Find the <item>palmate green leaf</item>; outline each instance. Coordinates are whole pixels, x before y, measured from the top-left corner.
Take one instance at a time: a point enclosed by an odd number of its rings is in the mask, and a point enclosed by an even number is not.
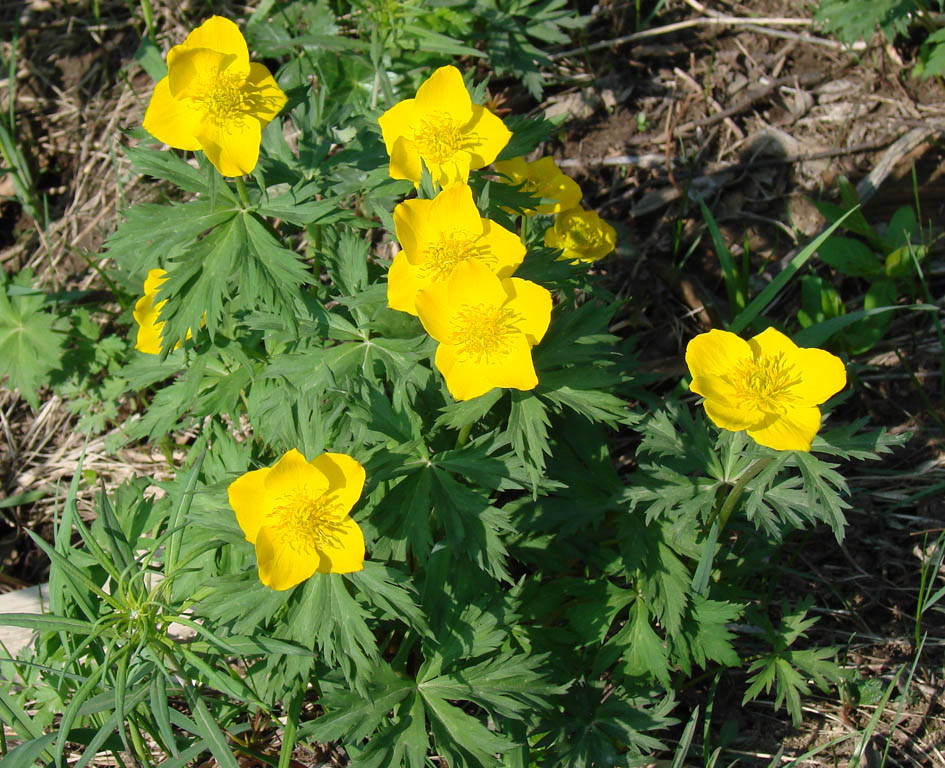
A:
[[[529,467],[533,487],[537,487],[538,480],[545,467],[545,456],[550,454],[551,450],[548,441],[549,416],[543,403],[533,392],[512,390],[510,394],[511,406],[508,424],[508,432],[514,452]]]
[[[140,146],[136,147],[121,147],[131,161],[132,167],[137,173],[169,181],[184,191],[205,195],[209,191],[207,176],[199,170],[193,167],[174,152],[163,150],[156,150]],[[216,190],[217,195],[225,201],[235,203],[237,199],[227,185],[218,184]]]
[[[546,681],[538,669],[548,661],[547,656],[518,654],[511,651],[504,651],[497,656],[483,660],[477,664],[465,666],[434,678],[424,680],[419,687],[424,697],[431,693],[443,699],[471,701],[500,716],[511,718],[522,717],[525,713],[550,706],[550,696],[565,693],[568,685],[555,685]]]
[[[431,470],[423,468],[408,475],[386,492],[372,513],[370,521],[377,529],[380,537],[376,545],[379,556],[391,555],[400,560],[405,560],[409,551],[423,563],[430,553],[433,543],[432,523],[431,516],[433,479]]]
[[[299,727],[298,735],[319,742],[342,740],[355,742],[371,735],[393,708],[417,689],[415,680],[396,674],[386,662],[378,661],[371,664],[362,693],[329,677],[323,685],[323,695],[320,702],[325,711],[324,715]]]
[[[431,694],[422,693],[423,700],[428,716],[437,752],[445,756],[451,766],[466,768],[490,768],[501,765],[494,755],[515,747],[514,743],[496,732],[488,730],[480,721],[439,697]]]
[[[893,447],[901,445],[910,439],[910,433],[891,434],[883,428],[862,432],[868,421],[867,417],[850,423],[822,431],[816,436],[812,445],[812,452],[836,456],[845,459],[875,460],[884,454],[891,453]]]
[[[620,670],[632,678],[656,679],[668,689],[670,685],[668,651],[663,641],[656,633],[651,624],[649,609],[642,599],[638,599],[631,608],[630,617],[624,628],[608,641],[604,648],[611,647],[621,652]]]
[[[737,666],[740,660],[732,645],[735,635],[725,626],[735,621],[741,616],[744,606],[723,601],[715,601],[695,593],[691,597],[691,609],[684,623],[682,631],[686,648],[685,656],[693,659],[701,668],[705,668],[709,660],[725,666]]]
[[[461,429],[467,424],[477,422],[488,414],[493,407],[501,398],[503,394],[503,389],[495,388],[485,394],[467,401],[458,401],[447,405],[440,409],[441,414],[435,422],[435,426],[443,426],[457,430]]]
[[[433,482],[432,486],[433,514],[439,525],[445,530],[448,541],[455,550],[463,552],[484,571],[497,579],[510,582],[511,578],[506,565],[507,552],[500,534],[512,530],[507,514],[492,505],[487,497],[473,489],[460,483],[449,474],[437,468],[432,468]]]
[[[408,576],[391,566],[372,561],[365,561],[363,570],[350,574],[349,578],[353,583],[360,594],[372,605],[376,607],[389,618],[394,618],[423,633],[429,632],[425,615],[415,601],[416,591]]]
[[[288,638],[302,644],[310,643],[313,636],[326,665],[339,667],[349,684],[363,690],[371,672],[373,662],[377,660],[378,652],[375,638],[366,623],[367,614],[350,593],[342,576],[337,574],[316,574],[296,590],[301,593],[297,608],[291,609],[288,627]],[[314,627],[312,617],[318,617]]]
[[[649,732],[668,728],[678,722],[667,715],[675,703],[669,695],[657,703],[650,697],[632,697],[615,681],[581,682],[572,687],[562,702],[562,711],[550,718],[548,731],[535,746],[537,750],[547,749],[548,755],[542,765],[548,768],[608,768],[628,764],[628,758],[638,758],[647,753],[666,747]]]
[[[429,736],[427,732],[425,712],[422,699],[417,693],[411,692],[398,706],[393,718],[393,723],[390,727],[382,728],[372,735],[364,749],[352,757],[352,768],[396,768],[405,765],[409,768],[423,768],[427,765],[426,758],[430,745]]]
[[[141,293],[147,272],[162,265],[156,256],[172,253],[178,248],[191,244],[202,234],[234,218],[239,210],[234,206],[212,205],[209,200],[199,199],[184,204],[174,203],[168,205],[148,204],[132,207],[123,213],[124,219],[117,229],[106,241],[107,254],[134,280],[133,290]]]
[[[843,510],[852,506],[842,498],[840,494],[849,495],[849,489],[844,478],[833,469],[838,465],[825,463],[807,452],[796,452],[796,461],[802,475],[807,493],[807,501],[808,509],[815,518],[827,523],[831,528],[838,542],[842,542],[846,522]]]
[[[21,395],[35,408],[39,407],[37,390],[48,382],[50,372],[59,365],[63,341],[62,333],[68,326],[67,322],[43,308],[44,294],[10,296],[8,288],[14,286],[30,286],[32,278],[31,270],[22,270],[10,284],[0,283],[0,382],[8,376],[8,387],[18,389]]]

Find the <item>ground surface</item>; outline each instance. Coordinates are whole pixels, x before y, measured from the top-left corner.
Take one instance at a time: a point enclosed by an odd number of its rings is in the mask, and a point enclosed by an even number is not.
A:
[[[945,284],[940,236],[945,204],[945,157],[939,135],[945,123],[945,87],[910,77],[915,47],[887,45],[880,37],[851,52],[802,23],[810,13],[787,0],[701,4],[693,0],[669,0],[647,27],[637,27],[636,3],[603,2],[595,8],[580,50],[559,52],[543,104],[515,94],[505,104],[512,109],[573,115],[549,150],[584,189],[586,207],[595,208],[620,231],[619,253],[602,267],[627,301],[613,331],[634,336],[646,369],[669,378],[681,374],[681,352],[690,336],[709,327],[726,291],[696,198],[704,197],[737,261],[747,249],[755,292],[825,223],[810,200],[834,200],[840,175],[857,184],[872,174],[875,190],[863,207],[868,222],[885,223],[899,206],[918,201],[933,250],[925,265],[933,298],[941,298]],[[881,691],[900,675],[875,729],[868,728],[876,703],[852,702],[835,690],[806,699],[804,724],[797,730],[771,700],[740,707],[743,680],[725,676],[713,695],[712,738],[731,737],[720,763],[775,764],[848,736],[804,761],[820,765],[846,764],[863,740],[860,765],[895,765],[945,765],[945,710],[941,705],[945,619],[935,608],[923,616],[924,645],[914,647],[919,564],[943,528],[942,349],[927,323],[902,312],[882,341],[851,368],[859,386],[836,415],[913,433],[913,438],[882,465],[859,465],[850,476],[854,506],[843,546],[821,532],[788,542],[780,591],[814,593],[821,620],[810,634],[818,645],[838,645],[846,662]],[[90,267],[123,208],[154,193],[132,173],[120,151],[121,131],[139,125],[152,83],[133,58],[144,26],[123,3],[101,2],[101,22],[94,22],[88,7],[51,0],[5,3],[0,10],[0,50],[6,60],[17,32],[15,121],[49,215],[43,232],[12,198],[10,182],[0,177],[0,264],[9,275],[30,266],[51,289],[103,287]],[[45,558],[28,546],[24,528],[48,529],[57,482],[68,482],[84,446],[90,478],[86,502],[99,481],[111,484],[130,474],[167,474],[166,454],[120,441],[121,422],[137,408],[132,394],[124,396],[115,424],[88,444],[74,428],[78,418],[59,397],[47,396],[37,411],[8,390],[0,389],[0,500],[34,492],[20,504],[0,506],[0,583],[11,589],[44,579]],[[161,41],[180,40],[205,9],[157,2],[155,20]],[[678,716],[707,703],[708,686],[683,691]],[[864,285],[849,279],[836,283],[845,300],[856,300]],[[774,312],[787,319],[797,310],[790,292]],[[212,9],[239,19],[246,8],[219,4]],[[523,93],[511,83],[494,82],[493,92]],[[760,16],[782,20],[759,26],[748,19]],[[719,23],[719,12],[743,19],[736,23]]]

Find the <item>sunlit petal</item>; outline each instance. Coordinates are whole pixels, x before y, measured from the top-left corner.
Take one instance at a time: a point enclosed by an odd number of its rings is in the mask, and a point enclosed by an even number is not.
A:
[[[507,305],[520,318],[517,324],[518,330],[524,334],[529,345],[537,345],[543,337],[549,325],[552,306],[552,298],[550,292],[543,287],[533,282],[513,277],[502,282],[503,286],[510,297]]]
[[[265,481],[271,469],[267,467],[245,473],[230,484],[227,490],[229,503],[235,512],[237,521],[247,540],[251,543],[255,543],[259,529],[266,521],[271,511],[272,503],[272,495],[267,490]]]
[[[319,547],[320,560],[317,569],[318,573],[334,573],[343,574],[362,570],[365,553],[365,545],[362,531],[355,521],[349,518],[345,518],[332,527],[332,534]]]
[[[493,221],[488,219],[481,219],[482,233],[479,244],[488,255],[488,263],[500,278],[510,277],[522,262],[526,254],[526,250],[519,236]]]
[[[786,355],[785,363],[792,366],[795,371],[802,372],[795,384],[790,388],[790,394],[798,399],[800,405],[811,406],[823,403],[846,386],[847,379],[845,366],[840,358],[824,350],[813,348],[796,348]]]
[[[207,157],[223,176],[232,177],[250,173],[255,167],[258,159],[261,137],[260,123],[252,117],[245,116],[230,120],[223,125],[210,118],[203,120],[197,132],[197,137]]]
[[[165,77],[156,84],[144,116],[143,127],[159,141],[177,149],[194,151],[200,149],[200,143],[195,134],[203,116],[202,112],[194,108],[188,100],[176,100],[170,93],[169,78]]]
[[[453,66],[444,66],[437,69],[419,88],[416,95],[417,110],[423,113],[446,114],[460,125],[466,124],[472,117],[473,108],[469,94],[459,70]]]
[[[468,142],[471,168],[477,169],[482,168],[492,163],[508,143],[512,135],[501,119],[484,107],[477,105],[472,106],[472,120],[464,128],[464,132],[471,137]]]
[[[424,279],[420,274],[420,269],[411,265],[404,251],[400,251],[395,257],[388,272],[387,302],[390,308],[417,316],[418,312],[416,305],[416,297],[419,291],[428,287],[430,283],[429,279]]]
[[[799,348],[789,337],[772,327],[770,327],[748,340],[755,357],[766,356],[774,357],[779,354],[791,354]]]
[[[250,64],[250,72],[244,89],[247,102],[247,111],[265,126],[279,113],[286,103],[287,98],[265,65],[254,62]]]
[[[244,78],[248,73],[250,67],[248,47],[238,26],[232,21],[226,18],[214,15],[190,33],[180,48],[188,49],[206,48],[232,57],[236,69],[241,72]],[[172,64],[172,57],[168,55],[168,65]]]
[[[731,370],[741,362],[752,358],[751,348],[746,341],[731,332],[714,329],[706,333],[698,335],[688,343],[685,355],[686,363],[692,376],[696,377],[710,374],[721,375]]]
[[[310,464],[298,450],[291,449],[273,466],[265,479],[266,492],[270,494],[275,498],[292,495],[302,488],[308,489],[314,495],[325,492],[329,486],[329,480],[324,474]]]
[[[821,421],[821,415],[819,409],[815,407],[799,407],[790,410],[774,421],[768,426],[758,429],[748,429],[747,434],[753,438],[758,444],[778,450],[794,450],[809,451],[813,439],[820,427]]]
[[[290,541],[280,537],[276,527],[265,525],[258,530],[255,543],[256,550],[258,574],[261,582],[272,589],[280,591],[288,589],[311,577],[319,567],[321,558],[316,551],[305,551],[294,547]]]
[[[743,405],[739,407],[734,407],[727,402],[707,399],[704,403],[706,413],[716,426],[731,431],[740,431],[756,425],[765,419],[765,414],[755,409],[748,408]]]
[[[355,459],[345,454],[325,452],[309,463],[329,480],[329,486],[327,491],[332,503],[340,506],[347,515],[361,496],[365,480],[365,471],[362,465]]]

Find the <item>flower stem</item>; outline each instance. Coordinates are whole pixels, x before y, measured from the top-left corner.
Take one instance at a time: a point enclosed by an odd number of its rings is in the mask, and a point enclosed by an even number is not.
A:
[[[460,448],[464,446],[468,440],[474,422],[471,421],[462,427],[458,435],[456,443],[456,448]]]
[[[716,506],[706,524],[706,530],[710,530],[717,517],[719,521],[718,530],[720,535],[727,523],[733,510],[743,493],[747,483],[763,470],[773,460],[769,457],[758,459],[741,474],[727,495],[721,507]]]
[[[236,177],[235,179],[238,193],[241,200],[246,207],[250,206],[250,202],[246,186],[243,177]]]

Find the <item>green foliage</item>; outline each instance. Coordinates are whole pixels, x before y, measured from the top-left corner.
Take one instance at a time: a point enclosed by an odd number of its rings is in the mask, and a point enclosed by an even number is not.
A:
[[[386,306],[396,202],[435,191],[428,171],[419,186],[391,178],[377,120],[382,110],[411,95],[425,72],[455,56],[469,56],[540,95],[549,46],[584,24],[562,0],[463,0],[455,4],[368,0],[339,5],[292,1],[260,3],[246,27],[253,55],[283,62],[275,77],[289,97],[286,109],[263,132],[259,165],[246,179],[224,180],[199,152],[196,167],[174,152],[155,149],[144,131],[131,132],[128,158],[168,198],[131,207],[106,242],[107,277],[123,310],[74,307],[74,297],[39,293],[26,272],[0,290],[0,371],[36,405],[38,388],[50,384],[84,414],[81,428],[98,433],[119,419],[118,401],[132,391],[144,411],[124,426],[125,439],[184,447],[183,462],[167,451],[171,479],[140,478],[96,497],[94,523],[78,513],[79,470],[57,517],[52,544],[35,537],[51,564],[49,613],[39,616],[6,615],[0,622],[37,629],[40,639],[17,660],[0,661],[0,716],[22,742],[17,759],[65,760],[67,742],[81,745],[80,767],[119,749],[150,765],[157,749],[175,766],[209,758],[224,766],[273,761],[269,746],[282,738],[281,766],[288,764],[294,745],[337,740],[360,768],[424,768],[433,756],[451,766],[630,766],[663,747],[660,734],[674,725],[675,693],[701,674],[748,667],[746,701],[771,690],[795,717],[811,680],[821,688],[840,679],[833,649],[805,648],[808,603],[774,613],[757,585],[778,572],[780,545],[797,531],[825,525],[841,540],[849,494],[841,462],[876,458],[896,442],[881,431],[846,424],[817,436],[811,453],[762,449],[742,433],[719,432],[690,404],[644,384],[631,345],[610,332],[620,301],[586,265],[563,262],[541,240],[548,218],[521,219],[533,196],[474,170],[469,181],[482,216],[521,231],[528,257],[515,275],[538,283],[554,295],[550,326],[532,353],[539,384],[531,390],[495,389],[469,401],[454,401],[437,364],[437,345],[417,318]],[[365,568],[351,573],[319,573],[282,592],[261,584],[256,553],[227,500],[233,481],[272,464],[292,448],[311,459],[325,452],[344,453],[365,467],[365,487],[351,514],[366,539]],[[829,268],[872,285],[866,309],[881,309],[891,286],[906,291],[919,255],[917,218],[904,209],[879,233],[855,211],[842,220],[851,237],[822,237],[821,259]],[[150,269],[168,272],[154,303],[163,324],[161,355],[132,351],[133,312]],[[728,288],[734,327],[754,322],[784,281],[748,301],[747,269],[737,270],[705,208]],[[802,321],[813,331],[843,315],[843,301],[823,277],[804,277]],[[508,158],[528,152],[551,135],[548,122],[510,115]],[[474,101],[486,101],[486,83],[467,77]],[[801,251],[784,282],[814,254],[816,242]],[[154,51],[143,45],[140,58],[161,75]],[[824,209],[836,224],[852,205]],[[194,633],[186,643],[175,641],[171,626]],[[611,451],[616,430],[620,435],[620,467]]]
[[[64,322],[45,307],[45,294],[32,288],[32,272],[24,269],[10,282],[0,283],[0,380],[8,376],[9,386],[17,388],[34,408],[39,408],[37,389],[49,383],[51,373],[57,366],[63,342]]]
[[[862,309],[847,315],[847,307],[833,282],[811,275],[802,278],[802,302],[797,317],[806,334],[805,344],[822,344],[829,339],[853,355],[868,351],[884,336],[893,318],[893,311],[903,295],[913,299],[917,296],[917,269],[927,253],[915,211],[911,206],[903,206],[896,211],[886,225],[878,229],[869,224],[859,210],[859,201],[854,187],[845,179],[840,179],[841,204],[814,202],[818,209],[830,222],[840,222],[840,226],[861,239],[833,234],[821,244],[818,250],[820,260],[845,279],[844,284],[854,281],[867,283]]]

